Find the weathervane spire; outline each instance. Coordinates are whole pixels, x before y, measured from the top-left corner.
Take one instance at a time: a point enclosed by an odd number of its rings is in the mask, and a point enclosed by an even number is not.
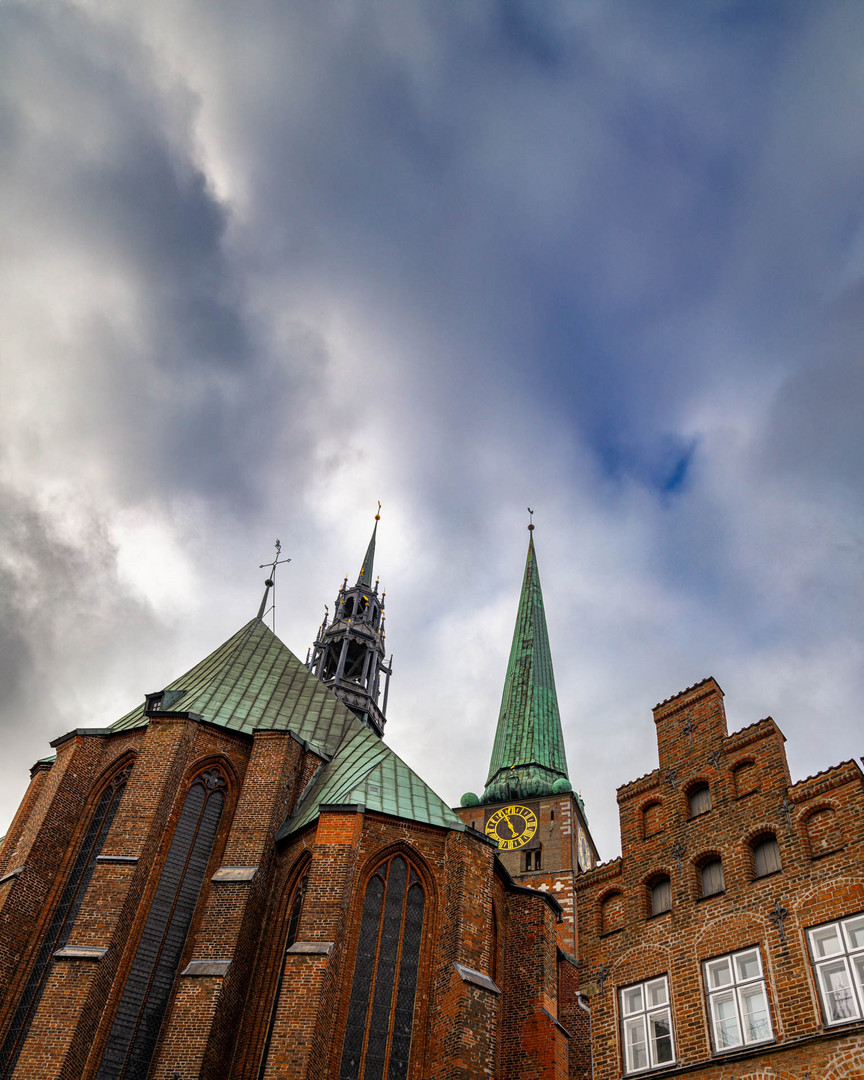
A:
[[[259,564],[259,568],[270,567],[270,572],[265,582],[265,591],[256,617],[261,621],[269,610],[272,614],[272,628],[275,634],[275,618],[276,596],[275,592],[276,578],[276,568],[280,565],[290,562],[290,558],[280,558],[281,550],[281,543],[278,537],[275,541],[275,555],[272,563]],[[271,588],[273,589],[273,601],[269,609],[266,605]]]

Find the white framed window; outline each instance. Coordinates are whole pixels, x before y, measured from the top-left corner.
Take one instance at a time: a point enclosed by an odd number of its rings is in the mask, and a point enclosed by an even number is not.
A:
[[[625,1071],[628,1075],[644,1071],[674,1062],[675,1056],[667,976],[666,975],[619,990],[622,1042],[624,1050]]]
[[[830,1026],[860,1018],[864,1012],[864,914],[808,930],[808,937],[826,1022]]]
[[[760,951],[755,947],[709,961],[703,963],[714,1052],[721,1052],[739,1047],[773,1040],[773,1035]]]

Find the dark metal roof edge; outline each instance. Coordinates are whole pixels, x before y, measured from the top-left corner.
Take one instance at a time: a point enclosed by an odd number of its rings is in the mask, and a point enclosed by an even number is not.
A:
[[[101,736],[106,737],[122,733],[113,730],[109,727],[101,728],[75,728],[48,743],[53,749],[71,739],[80,736]]]

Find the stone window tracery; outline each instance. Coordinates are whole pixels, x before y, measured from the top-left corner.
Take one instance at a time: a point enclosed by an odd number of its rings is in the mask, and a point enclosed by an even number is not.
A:
[[[339,1075],[340,1080],[403,1080],[407,1077],[413,1029],[425,904],[425,893],[418,874],[402,855],[396,853],[378,866],[366,885]]]
[[[116,773],[106,785],[98,801],[59,900],[57,904],[9,1028],[0,1050],[0,1078],[4,1080],[12,1075],[49,976],[54,954],[66,945],[83,900],[130,774],[131,764]]]
[[[147,1076],[189,929],[212,852],[225,802],[226,779],[221,769],[211,766],[195,777],[186,795],[115,1016],[95,1080],[142,1080]]]

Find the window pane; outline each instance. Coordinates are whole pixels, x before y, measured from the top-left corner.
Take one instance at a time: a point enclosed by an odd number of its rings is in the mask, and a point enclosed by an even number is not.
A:
[[[833,925],[821,929],[810,931],[811,946],[814,954],[817,958],[832,956],[842,952],[842,943],[838,926]]]
[[[690,796],[690,808],[691,816],[696,816],[711,809],[711,803],[710,790],[708,785],[703,785],[692,790]]]
[[[843,924],[845,931],[849,949],[853,951],[864,948],[864,917],[860,917],[848,920]]]
[[[704,864],[701,870],[702,888],[702,894],[706,896],[715,894],[724,891],[725,885],[724,886],[723,870],[721,861],[717,859]]]
[[[781,870],[779,847],[775,838],[767,838],[754,847],[754,860],[755,872],[757,876],[763,876]]]
[[[734,994],[730,992],[723,994],[717,995],[711,999],[711,1003],[715,1028],[716,1045],[718,1049],[733,1047],[741,1044],[741,1037]]]
[[[746,988],[741,991],[741,1002],[744,1027],[744,1037],[746,1042],[750,1043],[770,1039],[772,1035],[768,1013],[767,1000],[763,985]]]
[[[732,983],[732,971],[730,958],[727,957],[720,960],[714,961],[706,965],[708,976],[709,985],[711,989],[727,986]]]
[[[843,1020],[852,1019],[858,1016],[857,1003],[854,998],[845,961],[842,960],[820,966],[819,971],[829,1022],[838,1022]]]
[[[652,887],[651,892],[651,908],[652,914],[658,914],[667,911],[671,908],[671,883],[668,878],[655,883]]]
[[[625,1021],[625,1045],[628,1071],[634,1071],[641,1068],[646,1068],[649,1063],[643,1016]]]
[[[625,1015],[629,1015],[635,1012],[641,1011],[644,1007],[643,1000],[643,987],[640,985],[622,991],[622,1009]]]
[[[648,1008],[656,1006],[668,1004],[668,995],[666,979],[662,978],[653,981],[646,984],[646,990],[647,1004]]]
[[[741,954],[735,958],[737,973],[737,980],[739,982],[761,977],[761,966],[758,950],[755,949]]]
[[[674,1059],[671,1029],[671,1019],[668,1010],[649,1017],[651,1033],[653,1064],[657,1065],[670,1062]]]

